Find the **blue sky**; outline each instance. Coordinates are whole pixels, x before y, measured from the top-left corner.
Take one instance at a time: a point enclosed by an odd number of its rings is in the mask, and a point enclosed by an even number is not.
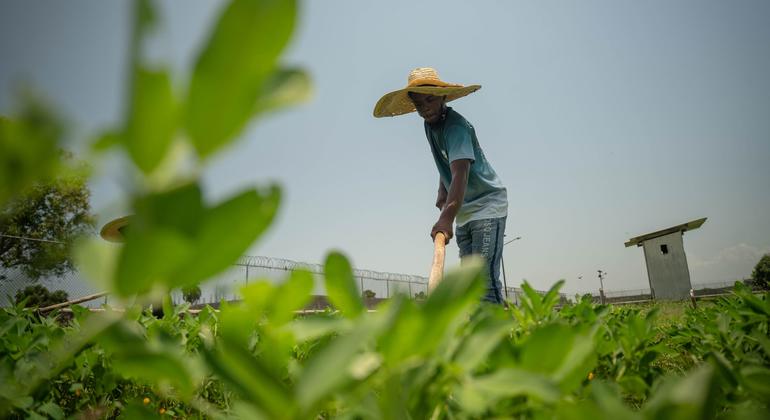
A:
[[[476,126],[481,145],[509,191],[508,237],[523,236],[503,252],[510,286],[525,278],[541,289],[564,277],[567,293],[598,289],[597,269],[607,270],[606,290],[648,287],[641,248],[624,248],[623,242],[631,237],[702,217],[710,218],[702,228],[684,235],[693,283],[721,282],[747,276],[762,254],[770,251],[770,164],[770,3],[763,1],[617,1],[547,2],[499,1],[405,1],[369,2],[318,0],[301,2],[299,26],[282,61],[305,67],[314,78],[315,92],[312,102],[254,122],[235,145],[210,161],[203,173],[207,196],[214,201],[247,187],[277,180],[286,189],[279,220],[249,253],[312,262],[322,261],[328,249],[342,249],[358,268],[427,275],[432,253],[429,231],[438,214],[433,206],[438,177],[417,115],[374,120],[371,109],[382,94],[405,85],[408,72],[416,66],[434,66],[446,81],[484,86],[479,92],[451,104]],[[120,119],[129,21],[127,2],[2,0],[0,18],[0,113],[13,109],[15,84],[25,80],[61,108],[73,123],[76,150],[90,136]],[[197,51],[222,3],[199,0],[163,2],[164,29],[152,45],[150,55],[171,65],[181,90]],[[113,156],[100,166],[93,182],[93,203],[102,223],[124,213],[125,170],[120,158]],[[448,265],[457,264],[454,241],[448,251]]]

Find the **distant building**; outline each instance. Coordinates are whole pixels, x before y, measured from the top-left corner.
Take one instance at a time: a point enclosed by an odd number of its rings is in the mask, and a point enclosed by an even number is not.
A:
[[[625,243],[626,248],[635,245],[643,247],[651,292],[654,299],[673,300],[680,300],[689,298],[689,292],[691,288],[690,276],[683,244],[683,236],[685,231],[697,229],[708,219],[703,218],[665,229],[632,238]]]

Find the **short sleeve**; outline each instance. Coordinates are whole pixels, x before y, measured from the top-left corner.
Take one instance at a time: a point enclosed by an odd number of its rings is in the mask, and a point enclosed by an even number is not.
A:
[[[475,155],[473,145],[472,136],[469,128],[458,124],[454,124],[446,128],[445,135],[445,141],[447,152],[447,157],[450,163],[456,160],[463,159],[469,159],[473,163],[475,160]]]

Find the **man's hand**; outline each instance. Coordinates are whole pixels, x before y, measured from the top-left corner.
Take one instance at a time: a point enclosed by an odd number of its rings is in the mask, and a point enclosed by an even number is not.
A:
[[[445,244],[449,244],[450,239],[453,237],[453,225],[452,221],[447,221],[442,218],[440,218],[433,227],[431,233],[431,237],[435,242],[435,237],[438,232],[444,233],[446,240]]]
[[[437,232],[444,232],[447,245],[453,236],[453,224],[456,216],[462,204],[467,183],[471,162],[469,159],[458,159],[450,163],[450,167],[452,178],[446,197],[440,208],[441,214],[438,220],[431,230],[431,237],[435,240],[435,236]],[[440,185],[439,194],[439,198],[441,198],[441,191],[444,185]],[[437,199],[437,207],[439,203]]]

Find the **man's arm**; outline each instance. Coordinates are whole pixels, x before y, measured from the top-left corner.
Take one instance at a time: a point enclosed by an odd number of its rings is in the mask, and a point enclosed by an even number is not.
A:
[[[443,208],[446,202],[448,193],[440,179],[439,181],[439,187],[436,201],[435,205],[439,210],[443,210]]]
[[[431,237],[435,238],[436,233],[443,232],[446,236],[447,243],[453,236],[453,223],[458,212],[462,204],[466,189],[471,160],[469,159],[459,159],[451,162],[450,167],[452,178],[446,201],[438,220],[431,230]]]

